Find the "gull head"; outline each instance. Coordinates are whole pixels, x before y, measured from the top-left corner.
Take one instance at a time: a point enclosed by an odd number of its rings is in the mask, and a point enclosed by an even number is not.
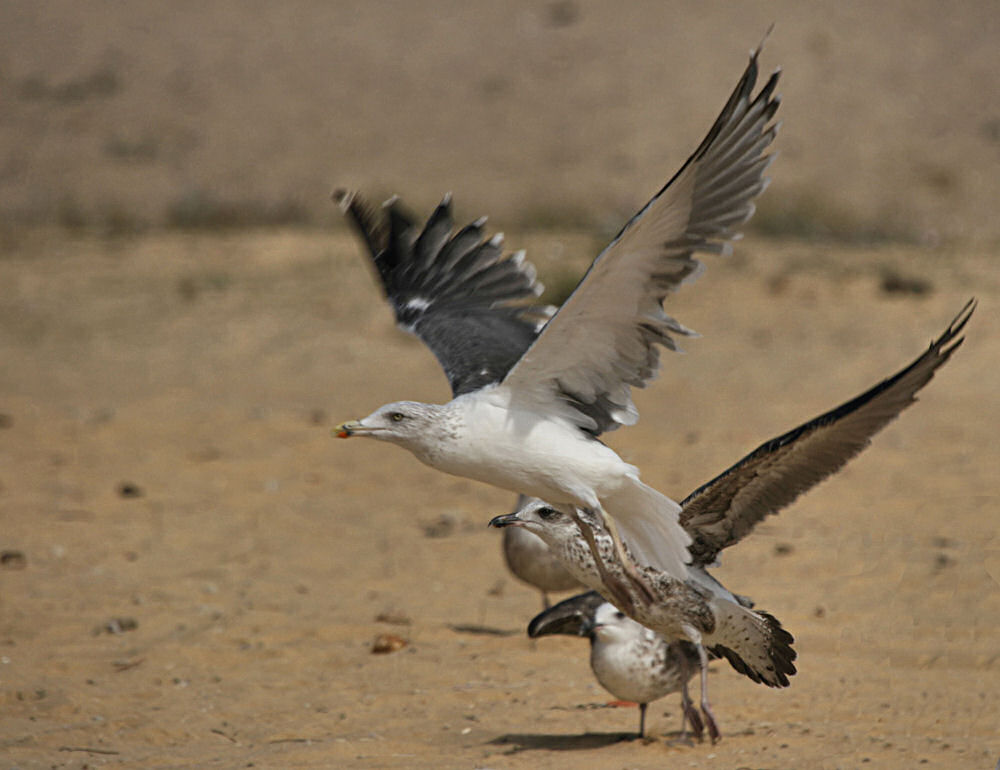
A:
[[[392,442],[412,450],[421,448],[431,438],[440,432],[440,420],[442,407],[436,405],[405,401],[386,404],[363,419],[345,422],[333,428],[333,433],[337,438],[366,437]]]
[[[582,539],[578,528],[571,516],[545,502],[532,497],[525,505],[515,512],[495,517],[488,523],[492,527],[520,526],[537,535],[551,547],[563,545],[578,539]]]
[[[621,643],[629,641],[635,637],[644,628],[609,603],[604,603],[595,610],[591,622],[586,630],[589,635],[604,643]]]

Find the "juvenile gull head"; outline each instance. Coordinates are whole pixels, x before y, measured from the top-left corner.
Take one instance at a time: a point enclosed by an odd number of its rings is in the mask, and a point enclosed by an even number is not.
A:
[[[560,559],[543,540],[523,527],[509,527],[503,529],[502,547],[505,563],[512,574],[521,581],[537,589],[542,595],[543,609],[550,606],[549,593],[565,591],[579,588],[581,584],[570,573]],[[527,503],[527,499],[521,495],[517,504],[518,509]]]

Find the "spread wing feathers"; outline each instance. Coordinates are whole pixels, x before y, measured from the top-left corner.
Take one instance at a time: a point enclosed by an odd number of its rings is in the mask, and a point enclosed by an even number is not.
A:
[[[532,265],[524,259],[523,251],[503,259],[501,235],[484,238],[484,218],[453,232],[450,196],[445,196],[421,230],[394,197],[379,210],[362,200],[356,192],[338,191],[333,196],[367,245],[376,271],[400,327],[420,338],[432,351],[447,374],[454,396],[500,381],[534,340],[538,330],[551,314],[550,308],[527,305],[522,300],[537,297],[543,290]]]
[[[791,504],[797,497],[837,471],[869,445],[873,436],[916,400],[915,394],[928,383],[965,339],[959,336],[977,305],[974,299],[969,301],[940,337],[933,341],[927,351],[905,368],[849,401],[784,434],[766,442],[721,474],[690,494],[682,503],[680,523],[694,540],[689,549],[694,564],[707,564],[714,561],[719,551],[741,540],[764,518]]]
[[[533,618],[528,624],[528,634],[531,639],[546,635],[560,635],[585,636],[589,634],[595,610],[607,601],[596,591],[590,591],[573,596],[560,602],[545,610]]]
[[[752,681],[772,687],[787,687],[790,683],[788,677],[796,673],[795,661],[797,654],[793,647],[794,638],[772,614],[758,610],[751,610],[734,603],[722,602],[715,605],[716,627],[710,642],[706,638],[706,645],[711,653],[727,659],[735,670],[749,677]]]
[[[731,246],[724,240],[739,237],[733,229],[750,218],[755,208],[751,200],[764,190],[768,181],[763,175],[773,156],[763,154],[776,135],[777,125],[770,123],[780,103],[774,92],[780,73],[775,72],[754,99],[753,92],[757,78],[757,55],[755,50],[740,81],[706,138],[681,169],[625,227],[597,258],[575,290],[503,382],[522,397],[544,404],[558,398],[575,408],[574,420],[585,430],[596,433],[637,422],[638,414],[631,398],[631,386],[642,386],[656,375],[659,364],[659,345],[676,350],[674,335],[694,334],[663,312],[662,303],[668,293],[700,274],[704,265],[693,256],[696,252],[726,253]]]

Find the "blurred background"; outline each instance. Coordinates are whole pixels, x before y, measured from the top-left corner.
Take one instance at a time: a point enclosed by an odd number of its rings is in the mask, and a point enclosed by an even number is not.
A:
[[[645,2],[303,2],[120,2],[46,0],[0,6],[0,214],[5,224],[36,223],[128,233],[150,227],[215,227],[324,224],[338,219],[327,199],[332,186],[357,186],[377,196],[399,193],[423,212],[449,189],[469,217],[487,212],[506,227],[599,226],[612,229],[649,196],[701,137],[745,62],[746,54],[775,25],[762,57],[762,70],[784,67],[780,183],[764,200],[754,226],[772,232],[852,240],[996,241],[1000,233],[994,205],[1000,194],[1000,56],[1000,15],[991,1],[942,4],[928,0],[811,3]]]

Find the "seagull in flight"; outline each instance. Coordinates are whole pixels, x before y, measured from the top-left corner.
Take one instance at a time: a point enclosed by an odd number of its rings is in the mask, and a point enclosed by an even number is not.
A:
[[[334,431],[341,438],[360,436],[396,443],[436,469],[546,500],[573,519],[596,557],[599,548],[581,514],[590,515],[610,533],[625,578],[609,574],[600,558],[595,559],[605,585],[624,603],[633,595],[622,582],[634,584],[643,602],[654,598],[634,562],[656,568],[682,581],[687,579],[690,538],[678,522],[680,505],[641,481],[639,471],[597,438],[601,433],[638,421],[630,388],[643,386],[658,373],[660,347],[676,349],[675,337],[694,334],[663,311],[665,296],[703,272],[697,252],[728,254],[740,227],[754,212],[753,199],[767,187],[768,150],[779,127],[772,121],[781,100],[774,94],[780,72],[776,71],[756,94],[758,48],[709,133],[681,169],[623,228],[595,260],[567,301],[548,319],[532,320],[532,309],[513,304],[533,288],[534,271],[520,253],[502,260],[499,237],[482,240],[482,219],[452,235],[449,197],[444,198],[420,234],[395,200],[388,204],[388,224],[349,191],[334,194],[364,238],[400,325],[416,334],[431,348],[447,373],[454,396],[446,405],[401,401],[384,405],[365,418],[340,424]]]
[[[518,511],[494,518],[489,524],[496,527],[521,526],[540,536],[580,582],[595,590],[635,620],[669,640],[687,640],[697,647],[701,664],[701,708],[713,743],[720,735],[707,695],[708,651],[728,659],[733,668],[759,683],[783,688],[795,672],[793,638],[772,615],[754,608],[751,601],[728,590],[708,572],[722,550],[743,539],[761,520],[792,503],[799,496],[834,473],[869,445],[873,436],[916,400],[916,395],[965,340],[960,336],[977,304],[972,299],[925,352],[905,368],[843,404],[763,444],[716,477],[696,489],[683,500],[679,522],[691,539],[688,576],[685,581],[649,566],[642,567],[647,585],[652,587],[655,602],[642,602],[636,594],[620,604],[617,593],[603,582],[604,571],[620,575],[624,572],[610,535],[592,515],[584,514],[598,544],[597,560],[573,520],[562,511],[540,500],[532,500]],[[603,571],[597,565],[602,558],[606,563]]]

